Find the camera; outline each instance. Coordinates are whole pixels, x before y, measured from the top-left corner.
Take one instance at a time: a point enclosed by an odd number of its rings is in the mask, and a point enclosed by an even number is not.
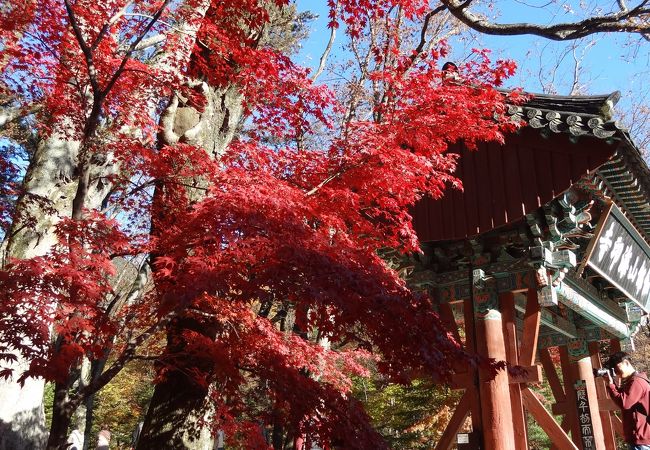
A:
[[[609,375],[612,379],[613,377],[611,370],[612,369],[602,368],[594,368],[593,371],[593,375],[596,377],[603,377],[609,374]]]

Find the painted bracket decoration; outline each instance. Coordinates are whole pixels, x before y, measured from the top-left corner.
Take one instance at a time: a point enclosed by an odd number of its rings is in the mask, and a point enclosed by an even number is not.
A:
[[[473,272],[473,299],[474,309],[477,319],[486,320],[500,318],[499,305],[499,301],[496,283],[493,277],[488,277],[482,269],[475,269]]]

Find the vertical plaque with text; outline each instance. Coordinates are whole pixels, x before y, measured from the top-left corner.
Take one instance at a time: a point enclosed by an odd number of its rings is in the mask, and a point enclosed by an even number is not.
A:
[[[589,406],[586,383],[584,380],[577,380],[574,385],[576,393],[576,399],[579,425],[582,443],[582,447],[584,450],[595,449],[595,442],[592,419]]]

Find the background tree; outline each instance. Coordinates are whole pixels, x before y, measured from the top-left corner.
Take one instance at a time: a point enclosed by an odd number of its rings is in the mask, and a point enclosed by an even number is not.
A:
[[[467,66],[468,84],[443,84],[436,66],[438,51],[400,61],[398,50],[385,70],[372,75],[387,88],[377,121],[346,121],[344,134],[311,148],[265,146],[266,136],[284,139],[309,133],[312,119],[331,127],[330,114],[339,109],[324,88],[311,85],[305,71],[295,66],[281,51],[261,44],[270,15],[266,5],[252,2],[170,4],[108,3],[101,6],[56,1],[33,4],[22,25],[29,38],[16,41],[15,31],[5,36],[13,54],[5,69],[5,81],[16,101],[38,101],[42,106],[33,123],[40,137],[19,194],[5,241],[6,265],[2,273],[2,325],[3,359],[19,362],[2,374],[22,382],[39,376],[56,383],[48,448],[62,448],[75,410],[134,359],[154,359],[160,362],[159,380],[167,386],[182,374],[180,384],[211,395],[214,426],[225,428],[233,441],[259,442],[258,420],[240,398],[270,398],[296,436],[309,427],[315,440],[353,440],[374,447],[382,444],[349,398],[349,373],[364,374],[361,362],[372,350],[384,354],[383,371],[389,376],[408,379],[410,370],[427,371],[440,378],[449,373],[448,359],[469,357],[445,337],[425,298],[412,294],[375,253],[385,245],[413,252],[416,242],[407,208],[423,194],[440,195],[455,161],[443,153],[449,141],[499,139],[501,126],[493,117],[503,112],[503,98],[489,86],[511,72],[510,64]],[[296,335],[281,334],[264,316],[254,314],[251,305],[271,299],[293,304],[298,330],[316,329],[330,340],[356,343],[350,349],[327,349]],[[116,256],[131,258],[151,254],[155,284],[149,293],[134,285],[137,296],[119,296],[110,282]],[[350,2],[340,9],[347,22],[383,14],[390,5],[359,5]],[[86,381],[80,378],[83,360],[102,361],[110,350],[110,364]],[[149,432],[142,437],[177,444],[197,428],[181,427],[171,437]],[[246,138],[231,143],[241,112],[256,126]],[[443,103],[450,109],[435,119],[423,110],[422,101]],[[407,5],[402,12],[407,20],[423,13],[422,5]],[[163,422],[176,408],[157,409],[154,395],[153,416]],[[170,344],[160,352],[158,335],[167,329]],[[9,8],[5,25],[16,29],[16,11]],[[457,124],[464,120],[476,126],[471,134]],[[414,326],[405,329],[399,316],[412,318]],[[265,390],[246,391],[252,380]],[[32,89],[21,99],[26,81]],[[12,419],[16,432],[26,429]],[[406,78],[403,63],[413,68]],[[119,223],[109,217],[119,211]],[[413,352],[404,349],[419,341]]]
[[[388,384],[376,377],[370,380],[360,380],[355,387],[355,395],[363,401],[376,429],[384,436],[391,448],[426,449],[431,448],[432,443],[438,442],[449,420],[460,397],[459,391],[452,391],[429,380],[414,380],[410,385]]]
[[[387,246],[403,252],[419,251],[407,209],[423,195],[438,197],[453,179],[454,156],[445,153],[449,143],[499,139],[516,124],[500,123],[506,98],[492,88],[513,72],[514,64],[502,60],[492,65],[481,52],[452,77],[436,69],[446,48],[431,37],[442,14],[464,15],[470,3],[430,5],[427,1],[329,2],[333,27],[344,22],[355,69],[344,103],[291,60],[281,31],[296,22],[285,1],[113,1],[102,3],[51,0],[28,3],[25,8],[3,4],[0,40],[4,49],[0,124],[18,149],[2,153],[3,264],[0,274],[0,356],[8,365],[0,391],[4,446],[28,448],[42,440],[42,378],[55,383],[49,448],[62,448],[75,411],[133,361],[152,360],[158,363],[157,383],[141,446],[191,447],[201,441],[202,422],[226,431],[230,442],[264,446],[259,423],[279,428],[286,437],[379,448],[385,445],[356,401],[350,397],[351,375],[367,375],[366,362],[374,359],[386,379],[405,382],[424,372],[439,382],[451,373],[451,359],[477,363],[445,335],[425,296],[413,293],[377,254]],[[117,257],[138,262],[138,275],[124,291],[113,285]],[[294,315],[293,326],[279,326],[273,311]],[[646,12],[640,7],[609,22],[634,20]],[[21,183],[19,156],[29,161]],[[589,32],[605,31],[598,18]],[[152,289],[144,289],[151,270]],[[84,360],[91,374],[84,377]]]

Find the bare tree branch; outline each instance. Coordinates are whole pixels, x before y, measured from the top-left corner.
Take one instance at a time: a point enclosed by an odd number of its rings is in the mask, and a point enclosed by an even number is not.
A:
[[[143,39],[136,47],[135,51],[141,51],[147,49],[156,45],[166,40],[167,36],[163,33],[156,35],[146,39]]]
[[[43,109],[43,104],[36,104],[31,106],[23,107],[18,107],[4,108],[0,109],[0,130],[1,130],[10,123],[32,114],[35,114]]]
[[[161,16],[164,11],[171,0],[165,0],[156,13],[151,18],[149,22],[141,33],[133,42],[121,61],[120,65],[107,84],[103,92],[108,93],[122,73],[128,61],[137,48],[137,47]]]
[[[445,10],[445,6],[441,5],[436,8],[432,10],[425,16],[423,24],[421,29],[420,36],[420,40],[416,48],[410,57],[412,63],[415,60],[423,51],[427,42],[426,37],[428,30],[432,17],[441,12]]]
[[[132,1],[130,1],[125,4],[123,8],[121,9],[103,26],[95,40],[91,46],[91,50],[93,51],[97,48],[101,41],[108,31],[112,25],[116,23],[119,18],[123,16],[127,12],[128,8],[132,3]]]
[[[628,7],[626,1],[624,0],[617,0],[618,6],[619,4],[620,9],[622,12],[626,12],[628,11]]]
[[[322,73],[325,67],[327,59],[332,48],[336,35],[336,27],[331,25],[330,30],[330,36],[326,47],[320,59],[319,66],[312,78],[313,83]],[[340,2],[337,0],[335,8],[335,13],[337,16],[340,8]]]
[[[463,2],[456,0],[441,0],[442,4],[448,9],[450,13],[467,26],[482,33],[492,35],[517,35],[530,34],[553,40],[560,41],[576,39],[598,33],[626,33],[644,35],[650,32],[650,7],[647,6],[650,0],[643,0],[634,8],[628,9],[624,2],[619,1],[620,11],[616,13],[589,17],[580,21],[546,25],[541,25],[530,23],[495,23],[469,10],[469,1]]]
[[[83,53],[91,86],[94,94],[99,94],[100,88],[97,79],[97,72],[94,64],[92,51],[91,47],[89,47],[84,38],[76,17],[69,0],[64,0],[64,2],[67,14],[76,39]]]

